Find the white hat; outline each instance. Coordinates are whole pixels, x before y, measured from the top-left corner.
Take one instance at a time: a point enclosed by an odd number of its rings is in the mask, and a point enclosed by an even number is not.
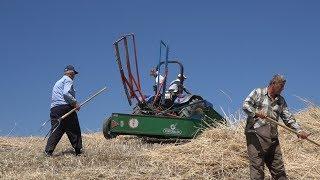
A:
[[[178,75],[178,78],[182,77],[181,76],[180,72]],[[187,78],[184,74],[183,77],[184,79],[188,79]]]

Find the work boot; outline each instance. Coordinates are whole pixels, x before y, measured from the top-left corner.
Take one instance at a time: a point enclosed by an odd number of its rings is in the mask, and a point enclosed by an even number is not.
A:
[[[46,157],[52,157],[53,151],[45,151],[44,153]]]
[[[77,148],[75,148],[75,154],[76,156],[80,156],[82,153],[81,149]]]

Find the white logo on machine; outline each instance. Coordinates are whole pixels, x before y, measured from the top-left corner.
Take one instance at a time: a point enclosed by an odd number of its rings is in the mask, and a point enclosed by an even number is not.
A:
[[[182,134],[182,131],[176,128],[176,125],[178,124],[172,124],[171,123],[170,128],[167,128],[163,129],[163,133],[168,134],[174,134],[178,135]]]
[[[137,128],[139,124],[139,121],[138,120],[133,118],[134,119],[130,119],[128,125],[129,123],[129,127],[133,128]]]
[[[123,127],[124,126],[124,122],[122,121],[120,121],[120,127]]]

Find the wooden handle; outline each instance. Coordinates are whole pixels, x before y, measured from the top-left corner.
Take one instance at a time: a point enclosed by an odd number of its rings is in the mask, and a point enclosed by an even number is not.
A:
[[[280,123],[274,119],[270,117],[266,117],[266,121],[267,119],[268,121],[273,123],[279,126],[280,126],[285,129],[289,131],[298,135],[300,134],[296,131]],[[318,146],[320,146],[320,144],[310,139],[307,138],[305,139],[312,143]]]
[[[98,95],[105,90],[106,90],[106,87],[103,88],[93,95],[86,100],[80,104],[80,108],[81,107],[88,102]],[[75,111],[76,111],[77,108],[73,108],[73,109],[69,111],[69,112],[65,114],[60,118],[58,119],[60,120],[64,119],[68,116]]]

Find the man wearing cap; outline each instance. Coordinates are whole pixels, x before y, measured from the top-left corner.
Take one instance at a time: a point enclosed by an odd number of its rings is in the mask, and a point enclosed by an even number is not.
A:
[[[249,161],[250,161],[250,175],[251,179],[264,179],[264,164],[267,166],[273,179],[287,179],[278,137],[277,125],[264,120],[268,117],[278,120],[281,118],[285,125],[291,128],[299,133],[297,137],[305,139],[309,136],[300,126],[296,121],[293,115],[289,111],[285,99],[280,95],[284,88],[286,81],[282,75],[274,75],[270,81],[268,87],[254,89],[245,100],[243,104],[243,110],[248,116],[245,131]]]
[[[78,108],[76,109],[80,111],[80,107],[75,97],[75,92],[73,84],[73,80],[78,73],[72,65],[68,65],[64,70],[64,76],[59,80],[55,84],[52,91],[51,106],[50,112],[51,124],[51,131],[54,130],[48,139],[45,149],[45,153],[47,156],[51,156],[56,146],[60,140],[64,133],[66,133],[68,137],[70,142],[75,150],[76,155],[81,155],[82,143],[81,132],[78,119],[76,111],[74,112],[61,121],[61,125],[58,125],[57,120],[65,114],[74,108]]]
[[[186,76],[184,75],[178,74],[177,79],[173,80],[170,84],[168,89],[165,93],[165,103],[164,103],[166,107],[168,107],[172,106],[175,100],[178,96],[179,95],[183,93],[184,90],[187,94],[192,94],[183,86],[183,82],[186,78]]]
[[[177,79],[176,79],[170,83],[168,90],[168,91],[172,92],[176,94],[179,94],[183,92],[184,91],[189,94],[191,93],[182,85],[182,81],[183,81],[188,78],[184,75],[183,76],[180,74],[178,74]]]

